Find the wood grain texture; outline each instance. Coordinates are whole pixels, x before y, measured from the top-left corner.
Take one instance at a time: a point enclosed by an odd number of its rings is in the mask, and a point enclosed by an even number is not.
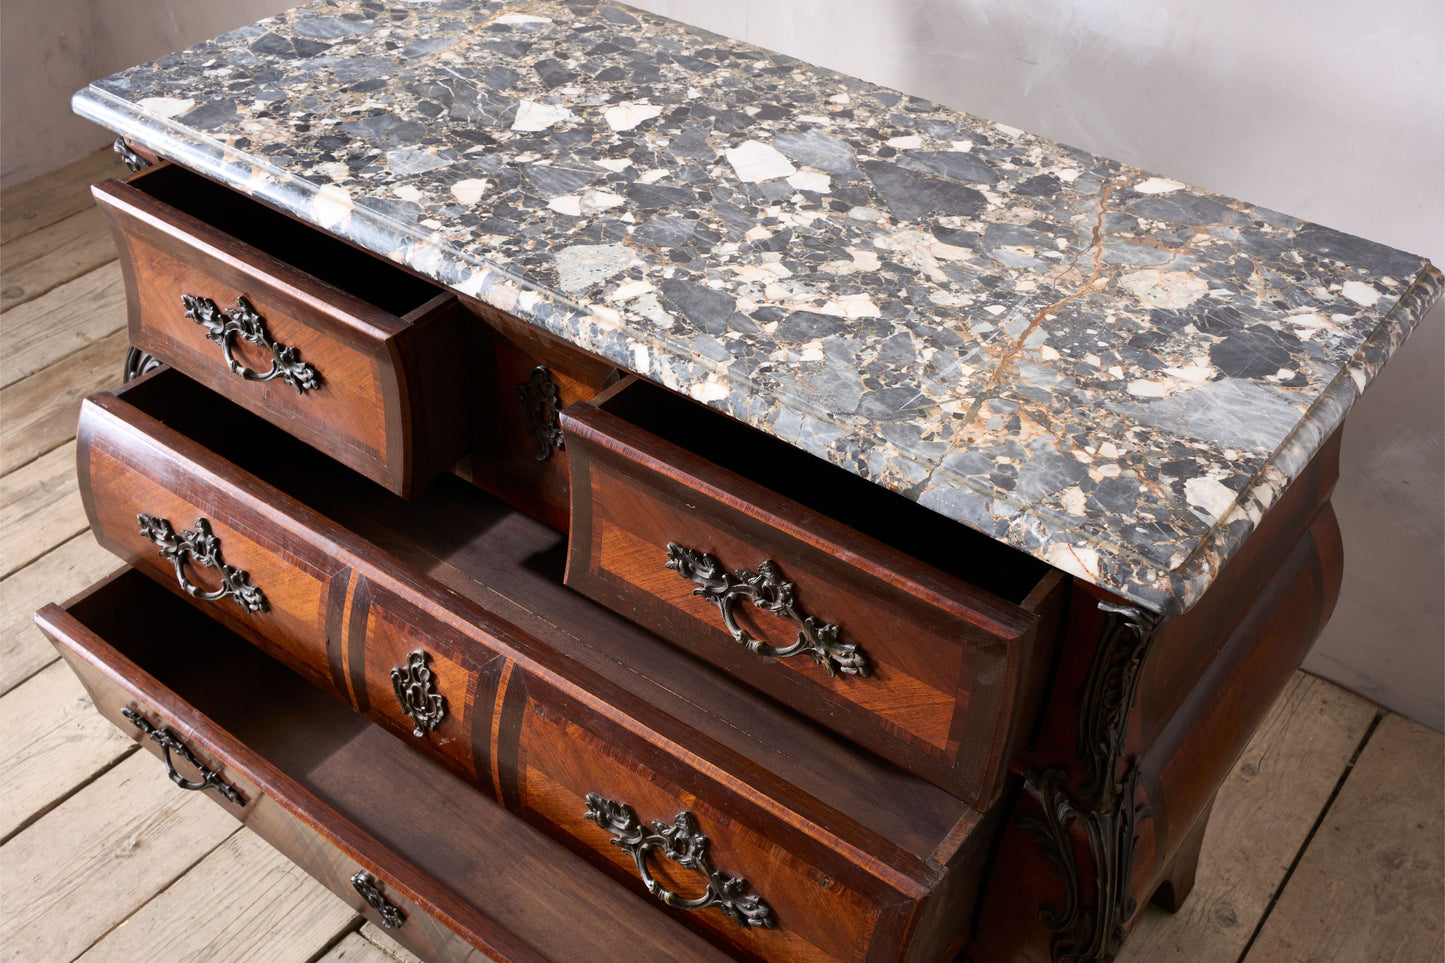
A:
[[[135,706],[141,715],[184,735],[185,743],[239,792],[244,808],[205,791],[217,813],[229,812],[356,908],[364,907],[349,879],[359,868],[376,875],[383,893],[405,916],[395,936],[424,959],[437,961],[503,959],[526,961],[673,959],[720,961],[723,955],[658,913],[648,900],[606,883],[596,871],[469,789],[462,783],[133,571],[126,571],[71,602],[69,610],[50,605],[38,616],[105,716],[123,727],[122,709]],[[137,623],[140,612],[171,626],[171,633],[150,633]],[[147,763],[156,746],[145,739]],[[97,630],[124,646],[117,650]]]
[[[92,207],[65,218],[34,233],[0,247],[0,267],[5,277],[0,293],[0,311],[5,311],[32,300],[115,259],[115,248],[100,228],[104,225],[98,212]]]
[[[0,729],[7,736],[0,745],[0,838],[8,838],[17,828],[42,814],[75,789],[76,782],[111,765],[134,749],[134,743],[101,718],[73,673],[56,662],[0,698]]]
[[[1142,911],[1118,960],[1122,963],[1151,963],[1174,960],[1184,963],[1235,963],[1273,900],[1277,887],[1303,845],[1375,715],[1374,706],[1322,680],[1298,671],[1260,726],[1219,791],[1206,834],[1194,890],[1175,915],[1152,905]]]
[[[0,204],[0,244],[7,244],[67,217],[92,208],[89,185],[99,180],[123,173],[125,169],[119,158],[111,148],[107,147],[89,154],[67,166],[6,189]]]
[[[408,951],[396,944],[392,944],[405,955],[394,953],[357,933],[351,933],[319,959],[316,963],[420,963],[419,959]]]
[[[8,472],[56,448],[74,437],[80,402],[85,396],[119,384],[128,344],[126,332],[120,329],[22,380],[0,390],[0,410],[5,414],[0,420],[0,472]]]
[[[33,623],[33,613],[49,601],[74,595],[117,567],[120,560],[98,545],[88,530],[61,544],[44,555],[0,581],[0,694],[5,693],[57,659],[54,649]]]
[[[87,524],[75,476],[75,446],[73,442],[57,448],[17,470],[0,477],[0,578],[8,576],[39,558],[63,542],[84,531]]]
[[[1010,601],[853,527],[900,513],[912,522],[919,507],[875,486],[853,489],[842,470],[811,457],[778,451],[779,443],[649,385],[621,384],[593,404],[577,404],[562,415],[573,479],[567,584],[844,736],[983,810],[1000,795],[1018,736],[1033,720],[1040,688],[1024,685],[1035,659],[1048,662],[1054,639],[1037,637],[1042,612],[1060,609],[1067,586],[1058,579],[1031,610],[1019,604],[1045,577],[1045,570],[1021,564]],[[808,654],[769,659],[736,642],[711,599],[698,597],[700,578],[682,576],[673,561],[673,543],[692,553],[702,578],[703,552],[714,558],[739,584],[769,561],[795,590],[796,616],[838,626],[838,641],[857,646],[868,663],[867,675],[827,670]],[[787,650],[803,635],[793,618],[775,616],[740,597],[733,611],[744,632],[777,650]],[[971,567],[1005,572],[1012,550],[976,545],[958,547],[957,555],[978,552]],[[784,460],[798,496],[771,489],[764,468]],[[726,465],[708,460],[711,455],[731,458]]]
[[[125,327],[126,321],[124,284],[118,262],[111,262],[5,313],[0,330],[0,387],[8,386]]]
[[[368,921],[362,926],[356,936],[371,944],[397,963],[422,963],[417,957],[390,937],[383,929]]]
[[[134,963],[145,960],[192,960],[210,963],[307,963],[318,948],[357,924],[360,916],[332,893],[249,830],[241,829],[78,957],[80,963]]]
[[[454,472],[560,531],[567,530],[570,510],[568,453],[565,448],[542,447],[523,417],[519,394],[531,381],[535,367],[543,366],[557,389],[559,409],[594,396],[616,369],[593,365],[570,365],[568,353],[548,343],[543,336],[534,340],[535,350],[526,350],[508,341],[486,325],[478,324],[471,335],[475,342],[479,376],[476,380],[476,435],[471,456]]]
[[[700,731],[690,729],[612,680],[592,674],[471,601],[420,579],[332,521],[333,508],[319,514],[179,432],[194,389],[174,372],[164,372],[85,404],[80,433],[87,505],[99,538],[169,587],[176,585],[173,568],[136,529],[138,511],[164,516],[179,528],[208,517],[230,565],[244,569],[267,596],[267,611],[248,614],[227,598],[200,606],[306,676],[550,833],[630,882],[637,871],[604,830],[584,819],[585,797],[592,791],[632,806],[646,821],[696,811],[720,867],[748,879],[787,924],[771,930],[744,929],[717,910],[681,915],[686,923],[750,952],[786,961],[906,956],[915,915],[945,876],[977,880],[983,869],[983,830],[966,806],[915,781],[885,800],[881,786],[898,778],[875,760],[859,757],[856,792],[872,810],[893,809],[889,827],[857,820],[867,809],[840,793],[851,809],[841,812],[801,791],[787,779],[795,763],[782,759],[771,772]],[[437,728],[418,736],[393,691],[392,673],[420,649],[447,711]],[[210,443],[241,452],[252,465],[278,462],[296,475],[323,478],[280,448],[225,442],[231,434],[212,417]],[[949,943],[967,926],[966,914],[940,914],[927,938]],[[590,634],[596,610],[585,605],[572,628]],[[630,669],[659,672],[665,685],[681,682],[656,663]],[[737,718],[756,716],[754,698]],[[470,528],[454,516],[451,535]],[[238,411],[238,425],[256,421]],[[902,837],[893,826],[911,824]],[[206,572],[191,576],[208,585]]]
[[[517,318],[474,299],[462,297],[460,303],[483,323],[469,330],[476,346],[477,365],[485,374],[474,382],[478,415],[473,453],[456,473],[560,531],[567,531],[570,509],[570,475],[565,447],[539,461],[536,438],[525,431],[518,405],[517,390],[538,364],[545,367],[558,387],[561,407],[589,399],[622,376],[614,365]]]
[[[1289,747],[1314,743],[1311,753],[1320,749],[1316,736],[1335,753],[1347,740],[1333,710],[1359,703],[1332,686],[1296,676],[1285,697],[1294,707],[1277,706],[1229,777],[1215,807],[1195,892],[1177,916],[1147,907],[1131,939],[1160,949],[1161,959],[1224,959],[1254,927],[1248,909],[1277,889],[1290,856],[1282,855],[1318,814],[1318,787],[1329,781],[1327,763],[1312,771]],[[44,601],[66,597],[111,569],[115,562],[86,532],[69,540],[0,583],[0,693],[54,661],[53,650],[30,622],[30,612]],[[96,174],[74,180],[69,208],[59,180],[51,175],[6,191],[0,208],[1,240],[6,241],[84,210],[90,203],[85,185],[99,176],[114,176],[122,169],[108,148],[88,158]],[[43,312],[26,305],[6,313],[0,333],[5,345],[51,338],[50,326],[91,322],[87,298],[62,296],[66,287],[93,285],[93,279],[83,278],[39,299],[51,305],[71,305],[64,310]],[[551,612],[559,608],[559,597],[540,592],[519,574],[487,584],[457,582],[466,591],[489,597],[500,607],[506,594],[515,597],[514,613],[524,604],[534,609],[538,633]],[[1300,899],[1275,905],[1270,918],[1274,926],[1297,914],[1306,917],[1291,928],[1303,938],[1296,956],[1328,959],[1313,931],[1313,908]],[[75,886],[92,885],[85,875],[127,872],[133,859],[109,859],[106,840],[95,840],[99,854],[94,861],[71,860],[71,870],[78,875]],[[1395,932],[1367,926],[1373,944],[1348,944],[1360,959],[1388,958],[1388,948],[1397,944]],[[607,617],[595,620],[582,635],[603,651],[618,638]],[[1172,656],[1160,675],[1177,674],[1186,692],[1197,669],[1183,654]],[[1345,834],[1320,834],[1310,839],[1305,855],[1329,853]],[[1440,807],[1440,800],[1413,792],[1400,801],[1431,817]],[[9,432],[23,407],[12,400],[20,395],[0,394],[4,417],[0,432]],[[1303,692],[1306,685],[1319,687],[1326,716],[1312,716]],[[1245,810],[1230,811],[1227,794],[1238,783],[1253,801]],[[59,371],[83,341],[61,344],[49,372]],[[686,715],[686,693],[675,693],[676,703],[665,703],[666,689],[654,690],[657,700]],[[1345,907],[1346,915],[1368,921],[1375,908],[1357,902]],[[1421,911],[1426,929],[1438,921],[1439,908],[1426,901]],[[526,337],[535,330],[524,326],[519,331],[503,328],[513,340],[532,348]],[[70,771],[72,785],[83,785],[95,774],[81,767]],[[142,898],[163,889],[170,881],[133,881],[131,886],[150,887]],[[0,373],[9,378],[15,359],[0,353]],[[22,900],[15,927],[34,925]],[[386,945],[386,937],[370,923],[361,932]],[[111,795],[103,805],[124,809],[127,796]],[[1400,883],[1408,889],[1410,867],[1402,866]],[[713,728],[726,732],[729,718],[716,718]],[[351,936],[333,948],[333,953],[363,937]],[[1420,929],[1420,921],[1407,919],[1397,927]],[[1155,717],[1167,722],[1168,698]],[[1255,776],[1244,775],[1252,759],[1259,765]],[[317,944],[301,954],[321,955],[324,946]],[[555,370],[570,372],[561,359],[552,360]],[[5,916],[17,905],[6,893]],[[1352,875],[1358,866],[1346,859],[1341,861]],[[1183,948],[1184,956],[1170,957],[1171,948]],[[1124,957],[1138,959],[1127,942]],[[474,833],[484,824],[479,820],[470,829]],[[158,774],[163,787],[173,788]],[[1295,780],[1304,785],[1295,793]],[[375,963],[393,963],[389,957]]]
[[[234,832],[237,825],[225,812],[197,794],[182,792],[168,780],[159,762],[149,754],[136,752],[0,847],[0,900],[7,909],[0,922],[0,958],[9,963],[72,959]]]
[[[1201,836],[1194,831],[1253,733],[1291,677],[1337,596],[1341,569],[1339,531],[1327,504],[1245,611],[1171,724],[1138,754],[1106,759],[1135,771],[1135,778],[1105,776],[1104,787],[1117,777],[1120,795],[1058,809],[1041,788],[1052,780],[1035,776],[1027,782],[1002,839],[982,912],[976,953],[980,963],[1007,960],[1049,960],[1054,939],[1044,907],[1065,907],[1074,896],[1082,912],[1066,919],[1064,938],[1104,948],[1127,934],[1127,923],[1164,882],[1177,883],[1173,870],[1191,858]],[[1057,856],[1062,845],[1073,846],[1068,872]],[[1131,726],[1120,734],[1133,739],[1138,732]],[[1052,778],[1067,780],[1066,771],[1059,767]],[[1075,600],[1089,593],[1076,584]],[[1141,702],[1153,693],[1146,689],[1137,696]],[[1091,828],[1103,837],[1090,841]],[[1101,878],[1109,888],[1097,890]]]
[[[113,230],[126,280],[130,342],[403,496],[460,458],[468,446],[467,357],[460,331],[461,307],[437,288],[179,168],[162,165],[123,183],[109,180],[95,187],[95,196]],[[244,378],[227,366],[221,345],[209,339],[205,328],[187,315],[182,296],[211,299],[222,311],[234,308],[243,297],[262,318],[273,342],[291,349],[318,374],[320,384],[303,392],[279,379]],[[231,336],[232,359],[257,375],[270,371],[275,359],[268,350]]]
[[[180,592],[175,566],[141,530],[137,520],[142,514],[168,522],[179,538],[184,531],[197,531],[203,519],[218,542],[223,563],[247,574],[246,583],[261,592],[266,602],[261,610],[247,611],[230,596],[195,602],[213,618],[243,634],[317,684],[331,684],[331,672],[326,640],[333,637],[351,565],[335,557],[331,540],[314,533],[314,518],[290,502],[280,508],[288,517],[278,517],[278,507],[248,492],[246,481],[226,485],[211,472],[186,465],[186,458],[148,444],[141,432],[115,418],[102,407],[111,396],[97,396],[83,405],[79,439],[85,508],[99,544],[172,589]],[[183,569],[186,579],[210,592],[222,585],[218,573],[187,556]],[[168,476],[180,484],[166,485]]]
[[[1445,874],[1441,874],[1445,850],[1445,763],[1439,734],[1394,715],[1387,715],[1373,733],[1316,833],[1316,839],[1298,864],[1245,959],[1245,963],[1263,963],[1284,959],[1339,963],[1347,961],[1438,961],[1445,953],[1445,921],[1440,910],[1445,898]]]

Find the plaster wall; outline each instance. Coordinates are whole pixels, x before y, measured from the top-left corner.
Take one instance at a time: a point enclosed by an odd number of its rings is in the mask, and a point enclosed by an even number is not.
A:
[[[1445,10],[1439,0],[1377,0],[1365,7],[1350,0],[1218,0],[1205,4],[1184,0],[766,0],[634,0],[634,5],[1219,191],[1418,253],[1445,265]],[[1445,724],[1445,397],[1442,392],[1445,316],[1438,306],[1357,406],[1346,431],[1341,478],[1334,500],[1347,544],[1342,599],[1305,667],[1440,731]],[[68,112],[69,93],[91,79],[283,9],[276,0],[180,3],[166,0],[5,0],[3,40],[3,183],[18,182],[64,164],[109,139]]]
[[[296,5],[282,0],[99,0],[5,0],[0,10],[0,188],[8,187],[56,169],[112,141],[113,136],[70,112],[69,96],[91,80],[158,57]]]

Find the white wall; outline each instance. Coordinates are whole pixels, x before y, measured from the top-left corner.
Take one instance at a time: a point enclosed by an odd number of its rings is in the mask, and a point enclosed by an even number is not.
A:
[[[209,38],[296,5],[285,0],[51,0],[5,0],[0,13],[0,188],[11,186],[60,167],[110,142],[114,136],[70,113],[69,96],[90,81]]]
[[[1445,261],[1445,5],[1438,0],[1211,0],[725,0],[634,0],[635,5],[1283,211]],[[1346,432],[1342,478],[1334,500],[1346,541],[1345,586],[1333,620],[1305,665],[1438,730],[1445,726],[1445,591],[1442,399],[1442,310],[1437,308],[1356,408]],[[3,174],[6,185],[57,167],[107,140],[88,124],[69,118],[68,94],[88,80],[282,9],[277,1],[5,0],[3,18]]]

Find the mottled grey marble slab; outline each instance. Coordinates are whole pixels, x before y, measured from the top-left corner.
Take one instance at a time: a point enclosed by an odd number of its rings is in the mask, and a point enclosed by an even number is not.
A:
[[[1188,609],[1343,418],[1350,405],[1441,292],[1441,275],[1423,259],[613,3],[506,0],[373,0],[311,5],[97,82],[75,96],[77,111],[143,145],[696,398],[1063,569],[1161,612]]]

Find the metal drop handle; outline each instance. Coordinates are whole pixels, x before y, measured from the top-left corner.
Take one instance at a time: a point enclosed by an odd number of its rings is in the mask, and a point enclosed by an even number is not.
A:
[[[230,595],[247,613],[266,611],[267,602],[262,591],[249,583],[249,574],[222,561],[220,540],[213,533],[209,521],[202,517],[197,519],[195,530],[183,530],[178,536],[169,521],[142,513],[138,515],[140,533],[158,546],[160,556],[173,564],[180,587],[194,598],[212,602]],[[208,592],[191,582],[184,571],[188,558],[219,572],[222,580],[221,588]]]
[[[806,654],[825,669],[830,677],[840,673],[865,677],[871,672],[868,659],[855,643],[840,641],[838,625],[820,621],[801,612],[795,603],[795,586],[784,578],[776,562],[770,559],[760,562],[756,573],[740,569],[734,574],[728,572],[716,557],[670,541],[665,566],[699,585],[692,593],[719,607],[726,630],[734,640],[754,654],[780,659]],[[797,640],[792,646],[780,647],[770,645],[755,638],[737,623],[733,609],[740,598],[751,601],[754,606],[795,623],[798,628]]]
[[[590,792],[586,797],[585,818],[614,834],[611,842],[633,857],[638,872],[648,891],[666,905],[683,910],[699,910],[715,906],[740,926],[770,928],[775,924],[771,908],[760,896],[747,894],[749,887],[745,879],[718,871],[711,865],[708,853],[709,838],[700,832],[696,819],[690,811],[679,812],[671,826],[660,820],[653,820],[651,833],[647,832],[630,806]],[[646,861],[654,850],[707,878],[706,889],[700,897],[689,900],[664,888],[651,874]]]
[[[238,297],[236,307],[223,310],[211,299],[184,293],[182,297],[186,317],[205,328],[206,337],[219,345],[228,369],[247,381],[266,382],[278,377],[301,393],[321,387],[320,375],[313,366],[301,361],[298,349],[278,343],[271,337],[264,320],[244,296]],[[271,367],[266,373],[259,373],[244,366],[233,357],[233,340],[236,336],[269,352],[273,358]]]
[[[182,789],[190,791],[202,791],[213,788],[229,801],[244,808],[245,803],[237,790],[223,781],[218,773],[202,765],[189,748],[167,727],[157,727],[131,708],[122,708],[122,715],[148,737],[162,748],[163,758],[170,780]],[[188,780],[177,771],[172,753],[177,754],[199,773],[200,779]]]

